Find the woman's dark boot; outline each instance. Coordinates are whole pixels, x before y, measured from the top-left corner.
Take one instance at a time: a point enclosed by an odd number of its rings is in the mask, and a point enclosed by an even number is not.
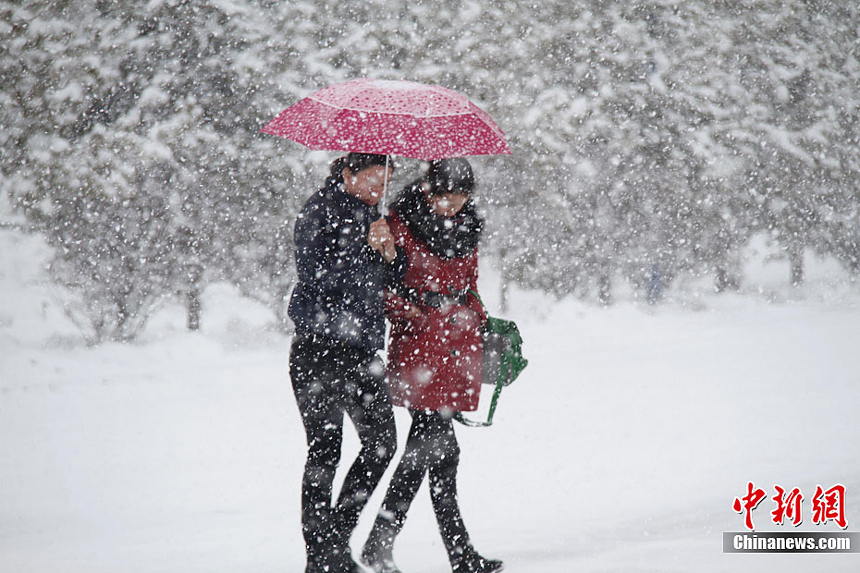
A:
[[[362,562],[376,573],[401,573],[394,562],[393,557],[393,543],[398,531],[393,524],[382,516],[378,516],[376,521],[362,552],[361,558]]]
[[[479,555],[471,546],[467,546],[464,552],[452,559],[452,567],[453,573],[496,573],[502,571],[504,568],[503,562],[499,560],[495,560],[487,559]]]

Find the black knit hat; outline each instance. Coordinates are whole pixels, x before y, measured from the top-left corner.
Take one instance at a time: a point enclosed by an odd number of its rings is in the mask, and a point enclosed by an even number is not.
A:
[[[470,164],[466,159],[458,157],[431,161],[425,177],[430,186],[430,193],[438,195],[449,193],[455,193],[470,196],[474,188],[474,176]]]
[[[346,167],[354,174],[359,172],[367,168],[375,166],[384,166],[388,165],[389,168],[394,169],[394,162],[389,160],[388,155],[351,152],[346,156]]]
[[[352,152],[347,155],[340,157],[333,162],[330,167],[330,174],[326,184],[339,184],[343,183],[343,170],[345,167],[349,168],[351,173],[355,174],[369,167],[378,166],[385,166],[387,162],[389,169],[395,170],[395,163],[385,155]]]

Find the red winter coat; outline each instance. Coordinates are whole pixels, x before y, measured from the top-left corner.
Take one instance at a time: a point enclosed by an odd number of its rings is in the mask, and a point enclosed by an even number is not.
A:
[[[464,293],[469,289],[477,291],[477,250],[465,257],[446,260],[433,254],[423,243],[415,238],[397,214],[393,213],[388,224],[396,241],[407,253],[408,265],[402,286],[416,294],[408,300],[390,292],[386,296],[386,311],[392,325],[388,357],[389,388],[395,405],[416,409],[470,411],[477,410],[482,376],[482,345],[481,328],[485,318],[481,305],[474,295],[465,295],[464,304],[447,301],[440,306],[429,306],[414,300],[425,300],[426,293]],[[422,312],[421,316],[411,319],[404,318],[403,314],[411,306],[417,306]]]

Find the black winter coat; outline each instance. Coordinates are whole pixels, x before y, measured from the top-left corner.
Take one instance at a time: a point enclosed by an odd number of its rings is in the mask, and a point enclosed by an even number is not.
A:
[[[299,333],[313,334],[374,352],[384,347],[385,330],[383,293],[386,288],[393,289],[399,284],[405,274],[407,262],[405,253],[399,246],[396,259],[390,263],[368,245],[367,238],[371,223],[380,217],[376,207],[369,205],[345,192],[342,185],[330,181],[327,186],[320,190],[306,202],[296,222],[294,238],[298,276],[298,283],[291,297],[288,312]]]

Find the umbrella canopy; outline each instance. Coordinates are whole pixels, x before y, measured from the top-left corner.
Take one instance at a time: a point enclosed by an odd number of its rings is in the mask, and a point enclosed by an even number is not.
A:
[[[298,142],[312,149],[383,154],[429,160],[474,155],[511,154],[503,132],[488,115],[459,93],[446,88],[405,81],[359,79],[330,86],[314,93],[286,109],[266,125],[261,131]]]

